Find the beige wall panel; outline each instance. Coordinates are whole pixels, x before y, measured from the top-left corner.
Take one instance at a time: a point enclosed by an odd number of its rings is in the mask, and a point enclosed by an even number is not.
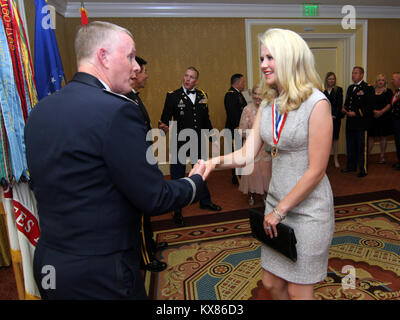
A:
[[[373,84],[378,73],[384,73],[389,81],[390,80],[393,72],[400,71],[400,60],[399,56],[400,48],[400,19],[369,19],[368,28],[368,83]],[[391,83],[388,87],[392,88]]]
[[[24,27],[29,30],[28,31],[28,35],[30,44],[32,58],[33,60],[34,46],[34,40],[35,20],[35,8],[34,1],[30,0],[24,0],[25,12],[27,22],[27,26]]]

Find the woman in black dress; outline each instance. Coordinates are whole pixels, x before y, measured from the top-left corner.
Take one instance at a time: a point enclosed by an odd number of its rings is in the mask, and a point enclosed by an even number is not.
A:
[[[341,119],[343,118],[342,108],[343,104],[343,89],[336,85],[336,75],[332,72],[328,72],[325,78],[325,88],[324,93],[330,102],[331,104],[331,109],[333,120],[333,145],[334,159],[335,167],[339,169],[340,165],[338,159],[338,143],[341,123]]]
[[[378,161],[379,164],[385,164],[385,154],[387,143],[387,136],[393,134],[392,130],[390,114],[391,100],[393,93],[390,89],[387,88],[387,82],[384,74],[379,74],[376,79],[375,84],[375,92],[373,108],[373,117],[372,124],[368,132],[369,140],[368,142],[369,146],[368,150],[370,155],[371,154],[375,141],[375,137],[380,137],[380,157]]]

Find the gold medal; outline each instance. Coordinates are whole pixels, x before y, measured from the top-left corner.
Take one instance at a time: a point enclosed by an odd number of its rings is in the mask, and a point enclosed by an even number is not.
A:
[[[276,146],[272,146],[271,149],[271,155],[274,159],[275,158],[278,156],[279,152],[278,148]]]
[[[279,113],[275,105],[276,99],[273,101],[272,108],[272,118],[273,136],[273,140],[274,146],[271,146],[271,157],[273,158],[277,158],[279,154],[279,151],[277,145],[279,141],[283,127],[287,117],[287,112],[283,115]]]

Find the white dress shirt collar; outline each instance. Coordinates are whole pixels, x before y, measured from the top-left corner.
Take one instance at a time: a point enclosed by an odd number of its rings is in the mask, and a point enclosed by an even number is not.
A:
[[[188,94],[187,93],[188,90],[183,86],[182,86],[184,93],[189,97],[193,104],[195,104],[196,97],[196,93],[195,95],[191,94],[190,95]],[[195,90],[195,88],[191,89],[193,90],[189,90],[191,91]]]

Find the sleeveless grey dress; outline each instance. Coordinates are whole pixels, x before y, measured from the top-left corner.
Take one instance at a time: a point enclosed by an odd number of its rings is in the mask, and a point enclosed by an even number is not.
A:
[[[283,222],[294,229],[297,240],[298,259],[295,263],[269,247],[263,245],[261,251],[261,264],[264,269],[289,282],[300,284],[313,284],[324,280],[327,274],[328,256],[334,230],[334,214],[332,190],[326,174],[313,191],[300,203],[289,212]],[[278,157],[272,159],[272,176],[266,203],[265,214],[269,213],[294,187],[308,169],[308,140],[309,118],[316,103],[327,97],[315,88],[312,94],[297,110],[289,112],[278,143],[279,152]],[[268,144],[273,146],[272,125],[272,102],[262,109],[260,132],[262,139]]]

